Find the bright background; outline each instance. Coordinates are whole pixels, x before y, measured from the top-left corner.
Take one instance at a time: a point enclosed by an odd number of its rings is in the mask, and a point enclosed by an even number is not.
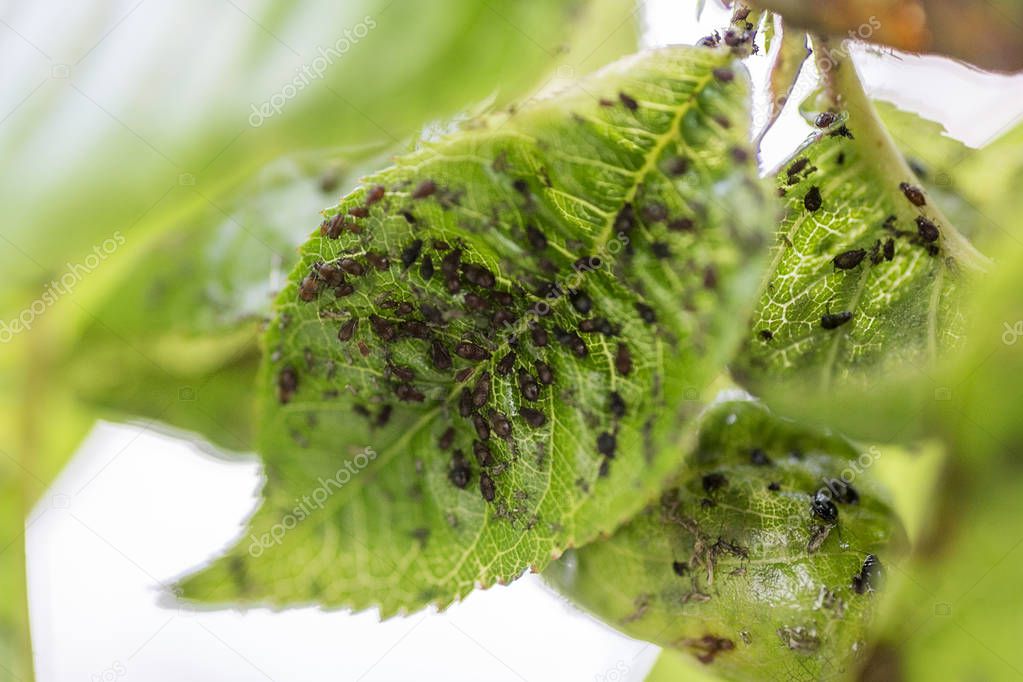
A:
[[[545,587],[536,576],[527,576],[512,585],[476,593],[444,613],[425,612],[380,623],[375,613],[324,612],[310,608],[274,613],[267,610],[198,612],[180,609],[163,586],[228,545],[256,506],[261,472],[257,461],[215,459],[187,442],[159,434],[148,426],[99,424],[37,507],[28,528],[30,595],[39,679],[43,682],[95,680],[196,681],[271,680],[275,682],[422,679],[465,680],[642,680],[657,655],[657,647],[628,639],[578,611]],[[949,62],[862,50],[856,57],[871,93],[943,123],[952,135],[975,147],[983,144],[1018,121],[1023,100],[1023,78],[992,77]],[[689,43],[727,23],[727,13],[710,1],[699,23],[695,19],[695,1],[648,0],[641,9],[646,44]],[[772,169],[809,131],[791,107],[765,141],[763,168]],[[57,2],[34,11],[34,21],[45,22],[60,14]],[[767,63],[763,57],[752,59],[753,75],[761,80]],[[66,0],[68,11],[84,12],[85,0]],[[64,130],[65,135],[84,135],[88,130]],[[17,101],[0,101],[6,111]]]

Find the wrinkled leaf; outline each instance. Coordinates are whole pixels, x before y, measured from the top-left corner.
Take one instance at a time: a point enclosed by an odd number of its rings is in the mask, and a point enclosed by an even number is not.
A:
[[[1023,69],[1023,7],[1013,0],[991,0],[984,2],[963,2],[959,0],[921,0],[912,4],[896,0],[762,0],[757,4],[780,13],[787,22],[818,34],[831,35],[843,40],[851,37],[912,52],[931,52],[965,60],[985,69],[1011,71]]]
[[[698,446],[687,468],[658,501],[607,539],[575,550],[549,568],[546,574],[560,590],[626,634],[690,654],[724,679],[812,680],[843,677],[863,652],[869,624],[884,583],[885,566],[905,549],[905,535],[889,504],[866,472],[877,456],[874,452],[860,452],[844,439],[776,418],[756,402],[720,404],[704,418]]]
[[[746,349],[736,366],[740,374],[760,389],[770,381],[798,382],[809,391],[826,391],[845,384],[865,384],[889,369],[930,364],[960,343],[966,321],[959,295],[977,271],[986,267],[986,260],[956,231],[921,185],[878,121],[859,84],[851,63],[846,63],[834,73],[843,104],[841,111],[825,111],[819,121],[822,128],[779,172],[775,183],[786,198],[787,213],[779,228],[772,264],[754,319]]]
[[[395,168],[373,176],[336,208],[305,247],[267,333],[260,443],[268,472],[263,504],[239,544],[205,571],[184,580],[184,594],[194,600],[379,606],[384,614],[449,602],[480,586],[506,581],[613,527],[639,509],[673,470],[701,389],[719,370],[741,332],[736,328],[756,286],[766,200],[749,149],[748,76],[727,51],[676,47],[627,59],[555,98],[535,102],[506,117],[491,117],[400,160]],[[323,508],[299,515],[295,496],[325,497]]]

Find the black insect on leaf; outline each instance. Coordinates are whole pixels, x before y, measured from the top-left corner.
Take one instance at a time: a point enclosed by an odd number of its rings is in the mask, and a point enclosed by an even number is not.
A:
[[[699,402],[685,399],[719,373],[732,349],[732,329],[751,304],[773,208],[754,164],[735,161],[749,156],[748,74],[728,50],[675,48],[647,53],[605,70],[568,93],[483,120],[397,160],[395,167],[376,174],[329,212],[359,222],[332,239],[318,233],[302,249],[302,260],[279,298],[264,344],[280,351],[265,360],[266,377],[294,367],[262,402],[259,449],[269,470],[263,505],[238,547],[182,586],[189,598],[287,604],[315,601],[358,608],[378,604],[384,614],[451,602],[475,588],[517,578],[527,567],[541,568],[559,553],[608,531],[641,508],[678,464],[677,448],[690,437]],[[278,544],[254,557],[247,544],[278,522],[299,495],[336,476],[347,460],[360,471]],[[314,261],[337,265],[354,289],[340,299],[323,293],[305,302],[297,294]],[[354,410],[355,404],[391,406],[386,427]],[[226,568],[231,560],[247,566],[244,590]],[[672,221],[697,217],[699,230],[674,231]],[[684,175],[669,173],[678,157],[690,160]],[[429,542],[408,543],[428,529]]]

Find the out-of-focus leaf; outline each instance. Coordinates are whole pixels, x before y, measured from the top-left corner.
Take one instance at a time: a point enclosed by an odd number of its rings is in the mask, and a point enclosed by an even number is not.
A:
[[[893,367],[928,366],[960,342],[966,324],[959,293],[987,261],[962,237],[925,192],[877,118],[858,81],[850,61],[833,72],[843,109],[821,113],[821,128],[779,173],[776,184],[787,200],[787,214],[780,226],[772,266],[756,311],[745,351],[736,364],[737,372],[761,391],[768,391],[768,383],[786,383],[812,393],[842,390],[849,384],[865,385]]]
[[[11,172],[0,185],[0,202],[5,208],[4,248],[0,250],[0,266],[6,278],[0,310],[10,313],[24,306],[44,283],[81,261],[117,229],[131,242],[200,194],[209,197],[220,180],[300,149],[360,143],[373,139],[394,144],[434,118],[447,117],[494,94],[496,103],[506,102],[558,72],[580,75],[636,47],[634,3],[624,0],[534,0],[504,4],[471,0],[444,0],[427,5],[411,0],[224,2],[138,3],[92,0],[86,13],[75,14],[58,5],[25,4],[6,12],[5,23],[13,29],[3,54],[10,80],[0,137],[0,153]]]
[[[91,281],[88,295],[97,301],[89,315],[76,316],[83,330],[65,330],[62,336],[69,345],[61,369],[81,400],[115,417],[156,419],[174,429],[194,432],[218,446],[234,450],[250,449],[255,405],[253,389],[260,356],[256,343],[261,322],[269,317],[272,298],[298,260],[297,248],[320,213],[319,206],[354,187],[362,174],[385,166],[389,157],[377,149],[339,150],[287,157],[270,165],[253,180],[241,183],[214,200],[199,199],[192,210],[166,224],[145,243],[136,245],[118,271],[101,273],[104,282]],[[76,317],[63,314],[61,323]]]
[[[545,572],[564,593],[627,634],[690,654],[724,679],[744,680],[761,679],[810,680],[846,678],[862,654],[887,564],[905,550],[905,537],[899,520],[866,471],[878,455],[859,451],[844,439],[777,418],[755,402],[735,402],[716,406],[702,421],[699,444],[684,472],[655,503],[611,536],[574,550]]]
[[[964,60],[989,70],[1012,71],[1023,69],[1023,6],[1013,0],[988,0],[984,2],[967,2],[960,0],[922,0],[910,3],[900,0],[758,0],[757,5],[780,13],[787,23],[804,28],[814,33],[845,39],[851,37],[907,51],[936,53]]]
[[[727,50],[671,48],[626,59],[569,91],[477,125],[406,156],[341,202],[305,247],[266,336],[259,446],[268,470],[263,503],[237,547],[183,584],[185,596],[204,601],[378,607],[385,613],[450,602],[475,588],[507,581],[614,526],[641,508],[678,464],[677,449],[688,440],[700,389],[716,376],[733,347],[758,279],[767,198],[749,153],[749,77]],[[327,496],[296,524],[295,495]]]
[[[1023,550],[1017,524],[1020,496],[1023,491],[1023,476],[1018,461],[1011,464],[975,461],[971,453],[953,452],[953,459],[960,460],[946,478],[944,494],[932,502],[931,538],[910,561],[900,567],[899,589],[886,597],[882,611],[884,626],[860,679],[869,682],[898,679],[1003,680],[1017,679],[1023,672],[1023,656],[1017,636],[1023,627],[1023,605],[1017,583],[1023,570]],[[961,429],[976,428],[964,419]]]

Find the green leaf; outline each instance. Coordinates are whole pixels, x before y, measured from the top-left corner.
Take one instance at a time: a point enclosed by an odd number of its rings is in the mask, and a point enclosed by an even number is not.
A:
[[[749,77],[728,51],[674,47],[625,60],[554,98],[539,100],[509,115],[487,119],[409,155],[341,202],[305,247],[267,333],[259,448],[268,469],[263,504],[240,543],[205,571],[184,580],[184,594],[192,599],[380,608],[385,615],[434,603],[442,606],[480,586],[506,582],[613,527],[642,507],[676,466],[699,395],[733,349],[759,277],[767,200],[749,151]],[[296,498],[320,496],[324,507],[307,513],[296,508]]]
[[[876,451],[860,452],[845,439],[777,418],[756,402],[732,402],[717,406],[703,418],[699,441],[686,469],[659,499],[605,541],[598,541],[573,551],[545,572],[562,592],[626,634],[690,654],[724,679],[816,680],[851,673],[854,661],[862,654],[886,566],[905,549],[905,533],[885,497],[869,477],[868,470],[878,456]],[[880,561],[880,571],[861,578],[869,555]]]
[[[975,273],[986,267],[986,260],[958,233],[920,184],[879,122],[858,81],[851,61],[834,68],[833,78],[844,109],[825,112],[820,122],[825,125],[779,172],[776,185],[786,198],[787,212],[779,228],[772,265],[756,310],[746,349],[736,364],[736,371],[760,391],[770,382],[785,382],[813,392],[826,392],[847,384],[865,384],[892,368],[928,365],[960,343],[966,322],[959,295]]]
[[[189,211],[160,227],[145,244],[136,244],[116,271],[99,273],[105,280],[90,282],[89,295],[97,301],[90,316],[80,316],[84,329],[67,331],[61,336],[74,342],[60,369],[80,400],[109,417],[155,419],[174,429],[195,432],[219,447],[235,450],[252,449],[255,403],[252,392],[260,359],[257,343],[260,324],[269,317],[273,296],[298,260],[296,248],[319,215],[318,206],[355,186],[362,174],[385,166],[390,156],[375,148],[335,150],[280,158],[250,180],[237,182],[214,201],[201,199]]]
[[[62,30],[35,34],[12,18],[17,61],[9,66],[16,75],[0,133],[0,154],[19,171],[17,179],[0,185],[0,203],[5,206],[7,247],[0,254],[6,285],[0,297],[0,309],[10,314],[32,300],[43,285],[64,271],[66,262],[78,263],[115,230],[122,230],[131,242],[200,195],[210,196],[223,177],[261,168],[273,159],[302,149],[380,141],[396,144],[431,120],[449,117],[486,99],[502,105],[543,83],[559,70],[581,75],[635,48],[637,41],[633,2],[623,0],[534,0],[504,5],[467,0],[441,0],[427,8],[415,0],[273,1],[242,7],[236,2],[207,5],[141,5],[126,11],[112,0],[97,0],[92,12],[51,19]],[[193,78],[167,78],[170,72],[193,74]]]
[[[954,466],[946,478],[943,494],[932,502],[930,536],[910,562],[901,567],[905,576],[897,592],[885,597],[883,625],[875,652],[865,663],[864,680],[892,679],[897,672],[904,679],[979,679],[1002,680],[1017,679],[1023,671],[1023,655],[1016,636],[1023,627],[1023,607],[1018,584],[1023,565],[1018,522],[1019,495],[1023,485],[1018,468],[978,466],[976,460],[968,467]]]
[[[669,649],[663,649],[658,657],[653,668],[648,672],[645,682],[678,682],[682,680],[689,682],[714,682],[722,678],[713,674],[690,657],[675,650]]]

